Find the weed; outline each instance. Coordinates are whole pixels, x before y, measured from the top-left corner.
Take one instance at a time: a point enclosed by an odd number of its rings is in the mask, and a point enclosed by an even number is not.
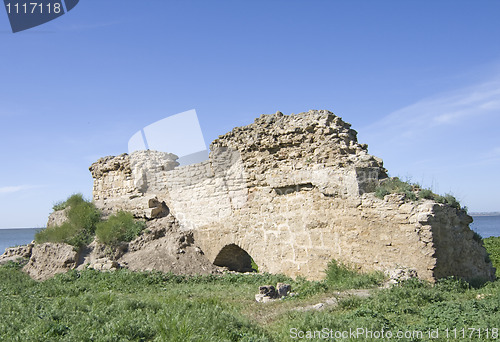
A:
[[[58,226],[52,226],[40,231],[35,234],[35,241],[39,243],[49,242],[66,243],[74,246],[78,248],[91,242],[95,234],[103,244],[114,245],[121,241],[130,241],[136,237],[145,227],[145,222],[141,221],[135,221],[132,214],[122,211],[109,217],[108,221],[101,221],[101,214],[94,204],[89,201],[85,200],[81,194],[76,194],[69,197],[66,201],[57,203],[54,207],[54,210],[60,210],[67,209],[66,213],[67,219],[64,223]]]

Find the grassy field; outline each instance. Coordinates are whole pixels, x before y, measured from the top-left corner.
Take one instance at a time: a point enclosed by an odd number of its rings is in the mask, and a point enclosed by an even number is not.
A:
[[[443,279],[433,286],[427,283],[413,280],[389,289],[378,289],[376,284],[382,280],[380,274],[359,275],[347,268],[333,262],[328,266],[326,281],[311,282],[300,279],[293,280],[281,275],[255,274],[229,274],[222,276],[185,277],[155,272],[136,273],[125,270],[105,273],[91,270],[80,272],[72,271],[43,282],[34,281],[20,271],[19,266],[13,263],[0,267],[0,341],[294,341],[298,340],[317,341],[331,340],[352,341],[380,341],[389,339],[379,337],[383,330],[386,338],[389,331],[396,341],[398,332],[404,341],[474,341],[499,340],[498,331],[500,327],[500,281],[489,283],[474,289],[465,282],[454,279]],[[266,304],[256,303],[253,298],[259,286],[278,282],[289,282],[297,296]],[[304,311],[296,310],[337,296],[339,305],[328,307],[321,311]],[[350,288],[371,288],[372,295],[367,298],[344,295],[342,291]],[[349,328],[360,335],[348,335]],[[491,244],[498,247],[498,239]]]

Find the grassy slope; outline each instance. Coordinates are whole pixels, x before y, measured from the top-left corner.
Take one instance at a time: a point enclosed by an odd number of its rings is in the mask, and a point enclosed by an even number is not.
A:
[[[290,329],[294,328],[302,331],[323,329],[344,330],[360,328],[376,330],[427,331],[434,329],[500,328],[500,281],[473,290],[464,282],[450,279],[441,281],[435,286],[412,280],[402,286],[376,291],[372,297],[365,299],[350,297],[341,300],[339,306],[322,311],[299,312],[293,308],[317,303],[328,297],[336,296],[337,291],[351,287],[367,287],[380,280],[378,275],[358,276],[349,270],[332,263],[327,273],[327,281],[321,282],[294,281],[283,276],[253,274],[245,275],[206,276],[190,278],[158,273],[134,273],[124,270],[108,273],[87,270],[83,272],[72,271],[44,282],[33,281],[12,264],[0,268],[0,340],[6,341],[290,341]],[[289,281],[299,296],[268,304],[255,303],[253,299],[259,285],[272,284]],[[472,338],[455,340],[486,340],[475,333]],[[445,341],[443,332],[440,338],[431,341]],[[371,340],[364,338],[353,338],[352,341]]]

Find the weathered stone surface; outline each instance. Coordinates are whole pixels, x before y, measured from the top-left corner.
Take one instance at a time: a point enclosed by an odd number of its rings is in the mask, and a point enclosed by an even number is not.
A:
[[[7,263],[10,261],[14,262],[20,259],[27,259],[31,257],[32,250],[34,245],[34,241],[32,243],[25,245],[13,247],[9,247],[5,249],[5,252],[1,255],[0,256],[0,265]]]
[[[101,244],[96,240],[79,252],[78,270],[89,268],[100,270],[111,270],[119,268],[126,268],[138,271],[156,270],[178,274],[200,274],[221,273],[220,269],[212,264],[203,254],[200,248],[194,244],[192,231],[180,231],[179,222],[171,215],[147,222],[146,229],[135,239],[128,243],[123,242],[117,246],[108,246]]]
[[[461,211],[429,200],[411,202],[402,195],[388,195],[383,200],[376,198],[372,192],[387,176],[382,160],[367,153],[367,145],[357,143],[356,132],[346,123],[329,111],[311,111],[288,116],[279,113],[261,116],[251,125],[236,128],[211,143],[210,159],[202,163],[180,167],[175,166],[175,156],[163,152],[145,151],[101,159],[90,167],[94,180],[94,198],[96,205],[105,211],[130,210],[138,217],[155,218],[150,206],[161,207],[159,216],[170,215],[178,221],[180,231],[190,231],[194,240],[209,261],[218,265],[239,270],[246,269],[253,258],[261,271],[318,279],[323,277],[327,263],[332,259],[357,266],[362,271],[413,268],[421,278],[433,281],[437,278],[452,275],[469,279],[477,277],[491,279],[495,273],[491,265],[485,261],[486,253],[480,242],[475,241],[469,227],[470,217]]]
[[[116,260],[120,258],[128,249],[128,244],[124,242],[110,247],[101,243],[100,244],[96,237],[93,242],[81,249],[79,256],[77,269],[82,270],[86,268],[91,268],[99,270],[120,268],[119,264]]]
[[[278,299],[278,294],[274,286],[270,285],[259,286],[259,293],[255,295],[255,300],[258,302],[265,303]]]
[[[418,278],[418,275],[416,270],[415,269],[407,268],[395,268],[397,269],[388,270],[386,271],[386,275],[388,278],[386,282],[387,287],[388,286],[398,284],[404,281],[408,280],[412,278]]]
[[[34,242],[31,242],[30,244],[13,247],[9,247],[5,249],[5,252],[0,256],[3,257],[16,257],[29,258],[31,255],[34,244]]]
[[[42,244],[37,244],[32,248],[31,257],[27,265],[23,266],[23,270],[33,278],[39,280],[45,280],[59,273],[63,273],[76,267],[78,259],[78,253],[74,250],[73,246],[61,243],[46,243]]]
[[[172,170],[179,165],[177,156],[173,154],[154,151],[135,151],[132,156],[125,154],[115,157],[105,157],[100,159],[89,168],[94,179],[94,200],[97,206],[101,208],[105,215],[121,210],[132,211],[136,217],[150,219],[159,218],[168,215],[169,210],[163,201],[149,194],[157,189],[157,175]]]
[[[291,284],[278,283],[275,288],[273,285],[264,285],[259,287],[259,293],[255,295],[255,301],[265,303],[272,301],[283,298],[289,295],[291,291]]]
[[[47,228],[55,226],[59,226],[61,225],[68,220],[67,217],[67,212],[69,209],[69,207],[65,209],[53,211],[49,216],[47,224]]]
[[[278,297],[278,294],[275,287],[272,285],[264,285],[259,287],[259,293],[264,295],[273,299]]]
[[[220,273],[220,270],[209,261],[203,254],[200,248],[194,244],[193,235],[191,231],[180,231],[178,222],[171,215],[148,223],[148,232],[131,241],[126,252],[117,261],[121,266],[133,270],[141,271],[156,270],[178,274],[201,274]]]
[[[291,291],[291,285],[289,284],[281,283],[277,283],[276,290],[279,298],[280,297],[286,297]]]

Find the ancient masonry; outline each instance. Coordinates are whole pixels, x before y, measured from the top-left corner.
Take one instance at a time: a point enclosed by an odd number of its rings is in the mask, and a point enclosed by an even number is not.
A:
[[[469,226],[472,220],[465,212],[430,200],[410,201],[403,195],[388,195],[383,199],[375,198],[373,190],[387,176],[382,160],[367,153],[367,145],[357,143],[356,132],[346,123],[329,111],[310,111],[288,116],[279,113],[261,116],[248,126],[236,128],[212,142],[209,160],[203,163],[179,167],[173,154],[153,151],[140,151],[115,157],[102,158],[90,167],[94,182],[93,194],[96,205],[106,213],[122,210],[132,211],[137,217],[152,219],[174,215],[182,230],[189,231],[210,262],[239,271],[250,269],[250,256],[262,271],[318,279],[323,277],[327,263],[333,259],[353,265],[361,270],[390,270],[408,268],[416,270],[420,278],[429,280],[452,275],[466,278],[493,278],[494,270],[486,257],[486,250],[474,238]]]

